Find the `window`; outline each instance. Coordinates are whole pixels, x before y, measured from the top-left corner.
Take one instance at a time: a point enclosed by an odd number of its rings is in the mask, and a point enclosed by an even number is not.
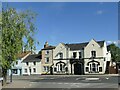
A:
[[[45,59],[45,63],[48,63],[49,61],[49,57],[46,57]]]
[[[12,72],[13,74],[17,74],[17,69],[13,69]]]
[[[64,70],[63,69],[63,67],[61,63],[60,65],[60,71]]]
[[[63,53],[59,53],[60,59],[63,59]]]
[[[73,58],[76,58],[77,54],[76,52],[73,52]]]
[[[34,65],[36,65],[36,62],[33,62]]]
[[[96,64],[94,63],[92,63],[92,71],[95,72],[96,72]]]
[[[50,51],[46,50],[45,54],[49,54],[49,52]]]
[[[82,57],[82,53],[80,51],[79,53],[79,59],[83,58]]]
[[[29,64],[27,61],[26,63],[27,67]]]
[[[86,68],[86,72],[89,72],[89,68],[87,66]]]
[[[25,73],[27,73],[27,69],[25,69]]]
[[[91,45],[94,47],[94,44]]]
[[[18,63],[18,61],[16,61],[16,66]]]
[[[33,72],[35,73],[36,72],[36,68],[33,68]]]
[[[96,51],[91,51],[91,55],[92,57],[96,57]]]
[[[43,71],[48,72],[49,70],[49,66],[44,66],[43,70],[44,69]]]
[[[67,68],[66,66],[65,71],[68,72],[68,67]]]
[[[99,67],[99,72],[102,72],[102,67]]]
[[[54,69],[54,72],[58,71],[57,70],[56,66]]]

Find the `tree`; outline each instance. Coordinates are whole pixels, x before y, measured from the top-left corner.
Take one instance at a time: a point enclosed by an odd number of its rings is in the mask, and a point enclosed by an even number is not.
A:
[[[42,53],[41,49],[38,53],[39,54],[41,55]]]
[[[109,51],[111,52],[111,55],[112,61],[116,62],[120,61],[120,48],[113,43],[107,46]]]
[[[3,8],[2,11],[2,23],[0,24],[2,27],[2,42],[1,46],[2,52],[2,58],[1,60],[2,64],[1,64],[3,71],[4,85],[6,82],[7,70],[11,68],[12,66],[11,64],[15,61],[17,57],[16,58],[17,54],[21,53],[21,52],[23,48],[23,46],[27,46],[27,49],[31,49],[31,50],[33,49],[35,40],[33,38],[36,29],[34,23],[33,25],[36,15],[36,14],[30,11],[17,12],[15,8]],[[25,41],[26,38],[26,43]]]

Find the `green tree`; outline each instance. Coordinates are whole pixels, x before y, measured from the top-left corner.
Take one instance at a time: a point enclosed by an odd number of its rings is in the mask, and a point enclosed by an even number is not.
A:
[[[108,49],[111,53],[111,57],[112,61],[116,62],[120,61],[120,48],[113,43],[109,45],[108,44]]]
[[[23,46],[26,46],[29,51],[30,48],[30,50],[34,49],[31,47],[35,47],[34,44],[35,41],[33,37],[35,33],[35,30],[37,30],[35,27],[34,23],[36,15],[36,14],[30,11],[17,12],[15,8],[6,8],[4,9],[3,7],[2,12],[2,23],[0,24],[2,27],[2,42],[1,46],[2,52],[2,59],[1,59],[3,72],[4,84],[6,83],[7,70],[11,68],[12,66],[12,61],[13,63],[16,59],[17,54],[21,53],[21,52],[23,48]],[[25,41],[26,39],[26,43]]]

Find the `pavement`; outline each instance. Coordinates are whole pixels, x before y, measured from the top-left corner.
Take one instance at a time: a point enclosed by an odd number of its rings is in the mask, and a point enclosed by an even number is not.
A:
[[[13,76],[13,82],[11,83],[6,84],[8,85],[3,86],[3,90],[10,88],[23,88],[21,89],[30,88],[28,89],[33,88],[41,88],[46,90],[51,88],[52,89],[58,89],[63,88],[65,88],[60,90],[68,89],[70,90],[74,88],[78,89],[82,88],[83,89],[88,88],[92,88],[96,89],[95,88],[99,89],[102,88],[102,90],[105,88],[114,89],[114,90],[119,87],[118,84],[118,75],[81,75],[83,76],[79,75],[34,75],[32,76]],[[8,82],[10,81],[8,76]],[[46,88],[48,89],[45,89]]]

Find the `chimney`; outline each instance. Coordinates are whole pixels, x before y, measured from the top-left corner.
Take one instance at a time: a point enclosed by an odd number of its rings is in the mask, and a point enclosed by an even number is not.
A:
[[[48,47],[48,42],[46,40],[44,47],[44,48]]]

